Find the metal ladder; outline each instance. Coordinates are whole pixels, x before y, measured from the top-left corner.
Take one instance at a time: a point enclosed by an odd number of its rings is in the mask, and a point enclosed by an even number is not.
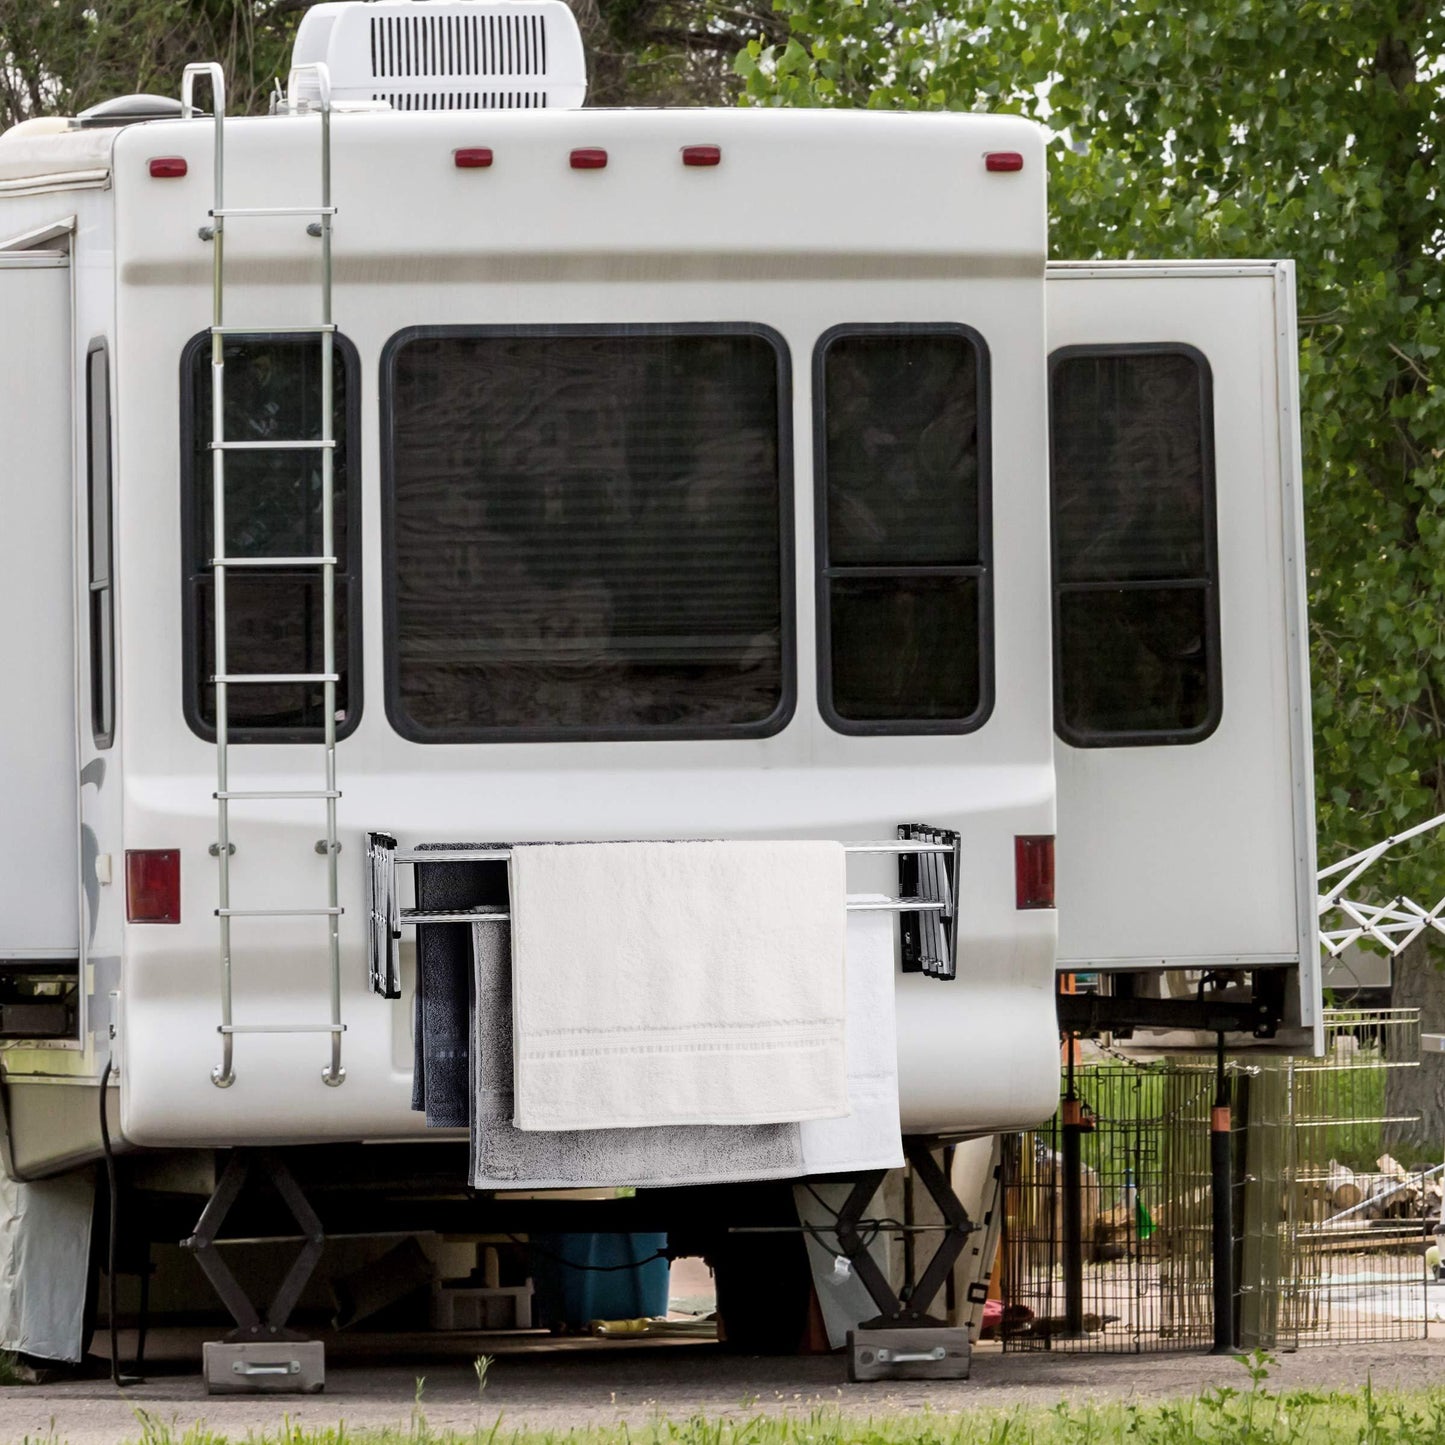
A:
[[[294,97],[298,75],[309,72],[317,81],[321,136],[321,202],[318,206],[227,208],[224,198],[225,79],[218,63],[189,64],[183,72],[182,119],[192,117],[195,80],[203,76],[211,87],[214,123],[214,199],[210,223],[200,234],[213,243],[213,317],[211,326],[213,543],[215,696],[216,719],[218,908],[221,974],[222,1062],[210,1071],[213,1084],[224,1089],[234,1083],[234,1039],[237,1034],[323,1033],[330,1035],[330,1059],[321,1072],[325,1084],[338,1087],[344,1080],[341,1011],[338,866],[336,736],[336,654],[334,500],[334,410],[332,282],[331,112],[329,72],[323,63],[294,67],[287,86]],[[227,220],[310,215],[318,220],[321,245],[321,319],[313,325],[227,326],[224,313],[224,237]],[[235,1024],[233,1017],[232,920],[290,916],[324,917],[329,927],[330,1021],[324,1024]],[[328,904],[320,908],[270,909],[232,908],[230,888],[230,809],[233,802],[276,799],[325,801],[326,833],[317,850],[325,849]],[[320,569],[323,581],[323,667],[321,673],[230,673],[227,666],[226,578],[229,568],[257,565]],[[320,556],[245,558],[228,556],[225,525],[226,456],[234,450],[319,451],[322,471],[322,545]],[[280,683],[323,684],[324,788],[317,790],[234,791],[229,782],[228,696],[230,687]],[[321,436],[317,439],[238,441],[225,438],[224,349],[227,336],[316,335],[321,351]]]

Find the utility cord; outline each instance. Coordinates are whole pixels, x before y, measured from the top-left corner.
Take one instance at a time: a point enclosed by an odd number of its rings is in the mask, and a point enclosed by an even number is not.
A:
[[[113,1071],[113,1062],[108,1058],[101,1076],[99,1095],[99,1121],[108,1187],[108,1245],[107,1268],[110,1373],[113,1384],[119,1389],[145,1382],[140,1376],[122,1374],[120,1365],[117,1307],[118,1207],[119,1194],[115,1162],[107,1116],[108,1084]]]

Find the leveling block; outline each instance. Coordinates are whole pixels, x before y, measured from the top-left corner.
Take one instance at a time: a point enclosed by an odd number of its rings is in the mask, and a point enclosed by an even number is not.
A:
[[[966,1328],[934,1327],[907,1329],[866,1329],[848,1332],[850,1382],[882,1380],[938,1379],[960,1380],[969,1378],[971,1363],[971,1346]]]
[[[214,1340],[203,1345],[203,1368],[207,1392],[211,1394],[321,1393],[325,1383],[324,1344],[318,1341],[234,1342]]]

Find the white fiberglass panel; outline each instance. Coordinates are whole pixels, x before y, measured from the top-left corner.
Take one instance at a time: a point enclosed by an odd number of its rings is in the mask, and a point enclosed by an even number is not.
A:
[[[78,957],[78,828],[72,538],[73,534],[70,269],[20,252],[12,258],[0,253],[0,554],[0,600],[6,620],[5,663],[8,699],[0,726],[0,788],[7,825],[7,863],[0,875],[0,958]]]
[[[1301,633],[1302,558],[1292,364],[1281,348],[1294,347],[1292,277],[1285,266],[1169,268],[1144,263],[1092,268],[1081,265],[1052,270],[1048,290],[1050,352],[1079,347],[1074,355],[1162,347],[1203,359],[1212,408],[1212,431],[1220,694],[1212,713],[1202,703],[1183,720],[1198,724],[1195,739],[1151,742],[1143,736],[1095,747],[1061,739],[1056,744],[1059,796],[1058,893],[1061,965],[1075,969],[1301,963],[1300,1022],[1313,1024],[1318,1001],[1312,882],[1314,869],[1308,725],[1308,672]],[[1140,465],[1157,468],[1171,443],[1155,436]]]
[[[905,1127],[979,1133],[1026,1126],[1049,1114],[1057,1094],[1053,913],[1015,910],[1013,836],[1054,832],[1048,651],[1043,260],[1042,148],[1021,122],[983,118],[581,112],[566,116],[474,116],[340,116],[336,125],[336,321],[361,358],[363,671],[360,724],[339,745],[345,1085],[324,1086],[325,1037],[299,1033],[237,1038],[234,1087],[213,1088],[219,1012],[213,750],[183,720],[178,385],[181,351],[210,320],[210,249],[195,236],[210,204],[208,128],[168,125],[165,149],[190,157],[189,180],[151,182],[142,163],[161,133],[118,142],[119,294],[122,553],[126,846],[181,849],[181,925],[128,928],[123,1003],[123,1127],[136,1143],[426,1137],[411,1095],[409,962],[399,1002],[367,991],[363,832],[390,829],[405,842],[593,838],[776,837],[891,838],[898,823],[923,821],[962,833],[964,941],[956,980],[899,979],[899,1073]],[[789,354],[796,710],[782,730],[765,737],[428,744],[403,739],[389,723],[384,694],[382,354],[396,334],[415,326],[641,325],[756,324],[777,332]],[[812,360],[819,337],[840,324],[966,324],[987,344],[992,402],[993,713],[968,735],[843,736],[817,709]],[[280,917],[235,924],[235,1021],[316,1025],[326,1018],[325,923]],[[319,804],[256,802],[232,809],[232,901],[236,907],[299,908],[325,901]],[[305,321],[317,303],[316,252],[300,220],[230,227],[228,319],[258,326]],[[232,204],[298,204],[315,191],[315,130],[307,120],[237,123]],[[233,747],[230,785],[250,789],[319,787],[321,749],[302,745]],[[861,862],[854,891],[897,891],[890,864]],[[569,145],[606,146],[607,170],[575,173],[566,163]],[[680,165],[681,145],[719,143],[724,162],[704,172]],[[490,170],[455,170],[451,149],[484,143],[495,150]],[[1024,154],[1023,173],[988,174],[982,157],[995,148]]]

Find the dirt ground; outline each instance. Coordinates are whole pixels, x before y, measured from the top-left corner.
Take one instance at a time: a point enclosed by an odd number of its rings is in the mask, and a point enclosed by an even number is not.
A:
[[[235,1439],[280,1425],[283,1414],[305,1427],[345,1423],[352,1429],[407,1424],[422,1377],[422,1406],[431,1428],[471,1429],[502,1415],[508,1428],[556,1429],[702,1414],[731,1416],[826,1409],[873,1416],[923,1408],[946,1411],[1053,1404],[1061,1400],[1152,1399],[1192,1393],[1213,1384],[1244,1385],[1247,1379],[1236,1361],[1203,1355],[1088,1356],[1047,1353],[1006,1355],[987,1345],[976,1351],[972,1378],[965,1383],[848,1385],[841,1356],[770,1359],[731,1357],[709,1343],[457,1339],[447,1354],[439,1353],[434,1337],[410,1341],[416,1352],[398,1359],[410,1342],[378,1339],[367,1351],[359,1338],[331,1349],[324,1395],[259,1398],[207,1397],[187,1341],[157,1339],[158,1361],[146,1382],[118,1393],[106,1378],[0,1389],[0,1443],[50,1436],[70,1445],[113,1445],[138,1434],[137,1409],[182,1428],[200,1420]],[[1273,1386],[1320,1389],[1354,1387],[1371,1378],[1378,1388],[1420,1389],[1445,1382],[1445,1339],[1424,1342],[1309,1349],[1281,1357]],[[479,1402],[472,1360],[482,1349],[494,1356],[485,1395]]]

